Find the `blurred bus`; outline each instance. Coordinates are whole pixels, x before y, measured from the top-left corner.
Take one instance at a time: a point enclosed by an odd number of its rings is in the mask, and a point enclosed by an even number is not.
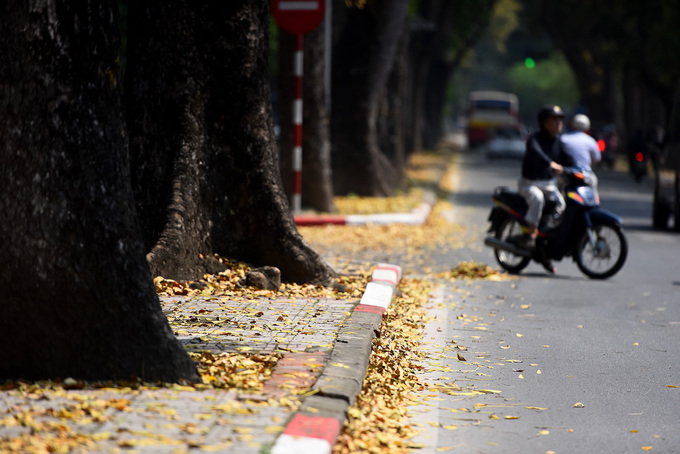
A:
[[[498,127],[515,128],[519,129],[518,114],[519,109],[517,96],[515,94],[498,91],[474,91],[469,93],[466,113],[467,121],[467,130],[468,146],[473,147],[486,143],[491,137],[490,131]]]

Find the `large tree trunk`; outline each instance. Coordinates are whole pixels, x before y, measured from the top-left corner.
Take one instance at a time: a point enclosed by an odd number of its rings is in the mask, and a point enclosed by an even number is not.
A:
[[[3,270],[0,276],[1,328],[4,342],[0,359],[0,378],[74,378],[94,380],[140,378],[147,380],[200,380],[194,365],[172,333],[159,304],[145,258],[133,207],[126,138],[120,99],[118,20],[113,2],[48,0],[30,5],[26,2],[3,2],[0,8],[0,80],[2,84],[2,106],[0,120],[2,168],[0,180],[0,235],[3,240],[0,256]]]
[[[334,188],[336,194],[356,193],[360,195],[375,196],[390,195],[399,184],[398,173],[378,145],[377,125],[380,103],[394,60],[405,22],[408,0],[379,0],[369,3],[364,9],[348,8],[339,5],[333,12],[334,19],[339,17],[338,38],[334,44],[333,61],[333,82],[332,105],[333,111],[331,125]]]
[[[267,2],[234,1],[230,2],[213,1],[198,6],[187,0],[164,1],[148,0],[131,10],[131,27],[138,27],[131,35],[131,83],[134,104],[131,108],[131,122],[135,124],[131,138],[136,158],[134,172],[143,172],[151,166],[163,166],[154,182],[141,174],[136,177],[138,194],[145,195],[141,205],[164,204],[149,212],[164,213],[162,227],[154,231],[158,239],[149,256],[154,273],[174,278],[195,278],[196,270],[200,273],[199,253],[209,256],[213,253],[259,265],[271,265],[279,268],[285,281],[326,283],[334,273],[305,242],[296,230],[282,186],[274,137],[269,82],[268,55],[269,8]],[[151,197],[156,192],[167,195],[155,199]],[[153,125],[162,118],[161,126]]]
[[[333,196],[329,115],[326,99],[324,76],[325,71],[324,56],[324,26],[322,25],[315,30],[304,35],[303,66],[303,115],[302,138],[302,183],[301,192],[302,206],[325,212],[335,212]],[[281,129],[279,144],[281,160],[281,173],[286,193],[291,197],[294,177],[292,161],[293,149],[293,101],[295,93],[294,56],[297,46],[297,36],[281,31],[279,35],[279,90]]]
[[[391,73],[388,80],[387,89],[381,101],[381,107],[378,122],[377,134],[380,148],[388,159],[395,170],[397,181],[403,181],[406,164],[405,137],[405,116],[406,90],[408,67],[409,31],[405,27],[399,41],[399,45]]]
[[[621,138],[624,144],[634,136],[635,132],[639,129],[646,132],[653,128],[660,126],[665,128],[668,114],[663,103],[649,87],[644,82],[636,71],[630,69],[624,72],[622,84],[623,102],[622,123],[624,127],[622,130]]]
[[[465,57],[481,37],[488,27],[495,4],[495,0],[479,1],[474,3],[466,2],[453,2],[449,0],[440,0],[431,3],[421,10],[428,13],[428,17],[436,23],[436,29],[427,49],[427,73],[424,85],[424,117],[422,142],[424,147],[430,149],[435,148],[444,135],[445,115],[448,88],[452,74],[458,68]]]
[[[126,87],[132,168],[132,181],[150,267],[153,275],[176,279],[195,279],[217,270],[209,257],[212,250],[210,235],[213,205],[209,204],[203,206],[201,197],[209,188],[206,172],[207,152],[205,144],[205,107],[209,93],[203,82],[208,78],[207,69],[201,57],[196,35],[197,14],[187,1],[164,2],[149,0],[141,0],[128,5],[128,66]]]
[[[453,69],[453,64],[444,60],[443,55],[439,55],[430,61],[425,92],[424,106],[424,110],[423,147],[431,150],[436,148],[443,135],[444,115],[447,89]]]

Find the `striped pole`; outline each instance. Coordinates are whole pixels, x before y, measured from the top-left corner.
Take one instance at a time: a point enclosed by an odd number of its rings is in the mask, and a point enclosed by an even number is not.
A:
[[[302,134],[303,112],[302,89],[303,63],[303,33],[297,33],[297,46],[294,55],[295,95],[293,106],[294,141],[293,148],[293,180],[292,201],[293,213],[299,213],[301,210],[301,182],[302,160]]]

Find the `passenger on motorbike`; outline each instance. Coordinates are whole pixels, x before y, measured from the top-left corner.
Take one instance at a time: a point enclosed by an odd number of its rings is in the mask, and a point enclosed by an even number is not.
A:
[[[590,125],[590,120],[586,115],[580,114],[576,114],[572,119],[570,123],[570,131],[561,135],[560,140],[565,153],[573,159],[573,165],[589,172],[590,179],[589,184],[593,189],[593,191],[597,197],[597,178],[592,170],[592,165],[601,162],[601,154],[594,138],[589,135]]]
[[[530,249],[534,248],[546,200],[554,200],[555,208],[546,226],[552,228],[557,225],[566,205],[563,197],[558,188],[555,175],[561,174],[563,170],[562,164],[571,164],[571,159],[566,155],[558,138],[562,131],[564,114],[559,106],[549,105],[540,109],[537,118],[540,129],[528,137],[526,144],[526,150],[522,164],[522,175],[518,183],[518,190],[527,202],[528,208],[525,219],[529,224],[529,234],[522,239],[521,246]],[[554,268],[548,259],[543,266],[554,273]]]

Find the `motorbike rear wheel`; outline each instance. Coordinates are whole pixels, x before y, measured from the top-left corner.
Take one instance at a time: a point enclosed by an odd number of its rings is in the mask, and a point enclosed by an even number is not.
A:
[[[595,238],[595,247],[592,246],[587,232],[585,232],[578,241],[575,257],[578,268],[586,275],[594,279],[605,279],[611,277],[621,269],[626,261],[628,249],[627,241],[621,227],[617,224],[606,222],[595,222],[592,227],[592,231]]]
[[[499,249],[494,249],[494,254],[497,261],[502,268],[511,273],[516,274],[522,271],[530,263],[531,259],[528,257],[518,255]],[[507,242],[510,237],[516,237],[522,234],[521,227],[517,220],[509,218],[502,221],[501,222],[496,230],[495,235],[496,238]]]

